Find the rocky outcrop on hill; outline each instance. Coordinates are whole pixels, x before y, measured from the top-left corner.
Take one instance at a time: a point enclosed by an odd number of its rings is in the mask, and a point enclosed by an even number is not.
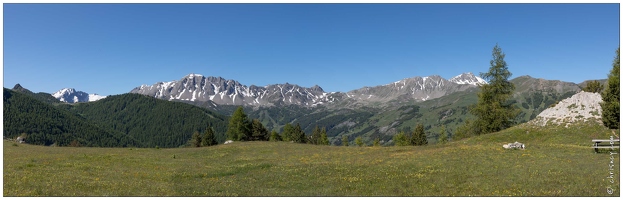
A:
[[[534,125],[543,126],[548,124],[563,125],[567,126],[571,123],[580,122],[585,122],[591,120],[595,120],[601,123],[601,114],[602,110],[600,104],[602,101],[601,95],[597,93],[583,92],[579,92],[571,97],[561,101],[553,107],[548,108],[542,112],[534,119],[527,123]]]

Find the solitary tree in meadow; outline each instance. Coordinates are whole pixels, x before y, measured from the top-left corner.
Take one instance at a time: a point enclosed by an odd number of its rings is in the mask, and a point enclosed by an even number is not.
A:
[[[410,139],[410,144],[415,146],[419,146],[428,144],[428,143],[424,128],[422,124],[417,124],[417,125]]]
[[[448,142],[448,135],[446,130],[445,125],[442,125],[440,129],[440,134],[438,142],[439,144],[443,144]]]
[[[508,66],[504,59],[505,55],[500,47],[496,44],[492,52],[492,59],[490,62],[491,67],[487,73],[480,73],[481,77],[486,80],[488,84],[479,85],[480,91],[478,94],[478,103],[470,109],[470,113],[476,116],[476,120],[471,128],[475,131],[475,134],[483,134],[495,132],[511,127],[514,123],[513,121],[520,111],[509,101],[515,88],[514,84],[508,80],[512,74],[508,69]]]

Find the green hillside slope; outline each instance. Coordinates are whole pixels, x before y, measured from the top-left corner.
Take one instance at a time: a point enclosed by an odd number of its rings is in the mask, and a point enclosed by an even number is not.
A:
[[[79,103],[67,108],[72,112],[76,113],[93,122],[101,126],[105,126],[126,134],[140,141],[147,147],[176,147],[185,145],[195,131],[204,132],[208,126],[214,127],[217,141],[221,143],[225,141],[225,134],[228,119],[224,116],[204,108],[202,108],[179,102],[172,102],[153,98],[142,95],[141,94],[126,94],[110,96],[104,99],[93,102],[85,103]]]
[[[120,132],[115,131],[104,126],[99,126],[91,124],[88,120],[47,103],[42,102],[29,95],[3,88],[4,120],[3,132],[4,137],[15,138],[23,133],[27,134],[26,142],[33,144],[67,146],[74,140],[83,146],[117,147],[132,146],[142,146],[141,142]]]

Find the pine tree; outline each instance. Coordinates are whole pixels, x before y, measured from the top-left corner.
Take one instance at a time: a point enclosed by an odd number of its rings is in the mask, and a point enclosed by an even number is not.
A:
[[[481,73],[481,77],[489,82],[487,83],[489,84],[479,85],[480,91],[478,94],[478,101],[476,105],[471,107],[470,113],[476,116],[477,118],[472,127],[476,132],[476,134],[484,134],[499,131],[508,128],[514,124],[514,120],[520,111],[509,101],[515,88],[515,87],[508,79],[512,74],[508,69],[507,64],[504,60],[505,56],[500,47],[496,44],[492,52],[493,59],[490,62],[491,67],[487,73]]]
[[[249,140],[251,136],[251,124],[243,110],[242,106],[239,106],[234,112],[231,117],[229,123],[228,128],[226,134],[228,138],[228,139],[236,141],[242,141]]]
[[[201,137],[198,131],[195,131],[192,136],[191,141],[191,146],[194,147],[201,147],[201,141],[202,143]]]
[[[253,119],[252,122],[252,131],[251,140],[258,141],[267,141],[269,138],[268,131],[258,119]]]
[[[329,145],[329,142],[325,127],[323,127],[321,131],[320,140],[320,145]]]
[[[320,144],[321,131],[319,127],[316,125],[313,130],[311,135],[310,136],[308,140],[309,143],[317,145],[318,144]]]
[[[202,146],[212,146],[217,144],[217,143],[214,132],[212,128],[213,127],[208,127],[203,137],[202,138]]]
[[[608,82],[607,87],[602,96],[603,102],[601,103],[602,111],[602,120],[605,126],[611,129],[619,129],[620,125],[620,75],[620,47],[616,51],[616,55],[613,61],[613,67],[608,76]]]
[[[270,141],[281,141],[281,137],[280,136],[277,132],[278,131],[273,130],[271,133],[270,137]]]
[[[445,125],[442,125],[441,128],[439,135],[440,135],[439,138],[438,142],[439,144],[443,144],[448,142],[448,136]]]
[[[292,141],[296,142],[297,143],[306,143],[306,135],[304,131],[302,129],[299,123],[297,123],[295,127],[294,126],[293,137]]]
[[[348,136],[344,135],[343,134],[342,139],[341,141],[343,146],[348,146],[349,144]]]
[[[422,124],[418,124],[415,129],[410,139],[410,144],[415,146],[419,146],[428,144],[426,136],[423,125]]]
[[[294,133],[294,128],[290,123],[286,123],[286,124],[283,129],[282,138],[283,141],[293,141]]]

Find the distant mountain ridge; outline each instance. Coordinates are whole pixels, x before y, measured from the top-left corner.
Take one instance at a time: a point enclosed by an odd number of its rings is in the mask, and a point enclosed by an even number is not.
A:
[[[424,101],[436,98],[458,91],[462,91],[475,87],[479,84],[486,84],[485,80],[469,72],[454,77],[449,81],[437,75],[422,77],[412,77],[388,84],[374,87],[366,87],[348,92],[337,92],[327,93],[320,86],[316,85],[310,88],[302,87],[295,84],[273,84],[262,87],[253,85],[249,86],[244,85],[235,80],[227,80],[221,77],[205,76],[198,74],[191,73],[176,81],[161,82],[151,85],[142,85],[133,89],[129,93],[137,93],[161,99],[197,102],[212,102],[214,106],[221,105],[273,106],[278,105],[296,105],[309,107],[346,100],[363,104],[385,102],[397,99],[409,99],[417,101]]]
[[[96,101],[102,99],[107,97],[96,94],[89,94],[85,92],[81,91],[77,91],[73,88],[64,88],[60,90],[51,95],[60,101],[68,103],[89,102]]]
[[[129,93],[137,93],[161,99],[171,100],[196,101],[206,102],[210,101],[220,105],[279,105],[283,104],[312,105],[325,103],[334,100],[323,89],[318,86],[307,88],[287,83],[283,84],[277,84],[261,87],[253,85],[249,86],[243,85],[237,81],[233,80],[227,80],[221,77],[208,77],[198,74],[190,74],[177,81],[163,82],[159,82],[153,85],[144,85],[135,88]]]
[[[18,92],[25,94],[43,102],[52,104],[53,103],[60,103],[60,101],[52,96],[52,95],[48,93],[38,92],[40,93],[35,93],[25,88],[21,85],[18,83],[10,90]]]

